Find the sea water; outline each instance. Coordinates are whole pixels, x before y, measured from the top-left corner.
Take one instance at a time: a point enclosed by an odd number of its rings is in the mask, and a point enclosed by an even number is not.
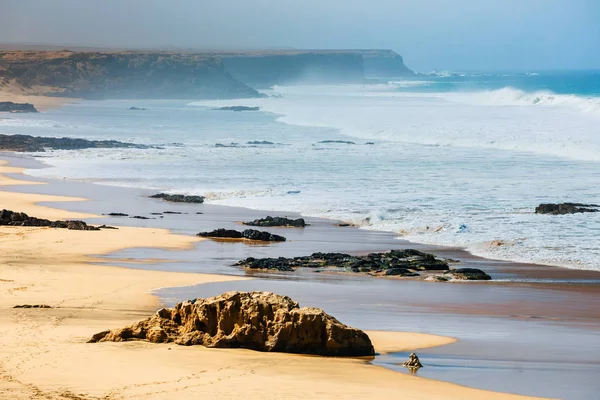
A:
[[[436,74],[421,75],[409,80],[387,79],[359,85],[273,87],[264,99],[217,101],[110,101],[82,102],[44,113],[15,115],[0,121],[0,132],[48,136],[61,136],[128,141],[152,145],[152,149],[93,149],[77,151],[49,151],[40,155],[52,168],[28,171],[31,175],[82,180],[206,196],[206,202],[278,211],[297,211],[309,216],[331,217],[358,224],[363,228],[396,232],[400,238],[417,242],[458,246],[485,257],[600,270],[600,213],[557,216],[538,215],[533,212],[538,203],[566,201],[600,203],[600,73],[593,72]],[[262,111],[218,111],[213,108],[232,105],[259,106]],[[144,107],[145,111],[128,110],[129,106]]]

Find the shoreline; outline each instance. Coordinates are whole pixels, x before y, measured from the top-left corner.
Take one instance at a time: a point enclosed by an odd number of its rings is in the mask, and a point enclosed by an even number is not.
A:
[[[562,280],[566,283],[600,283],[600,271],[585,269],[580,269],[548,264],[531,263],[485,257],[474,254],[462,247],[430,244],[407,240],[390,231],[362,229],[358,226],[340,227],[345,230],[359,230],[367,236],[371,233],[382,237],[384,242],[388,242],[395,247],[410,248],[427,252],[431,252],[444,258],[466,260],[469,264],[478,265],[484,264],[492,266],[492,272],[498,272],[511,278],[510,280],[501,279],[494,279],[491,283],[523,284],[540,283],[543,279],[549,284],[555,283],[560,284]],[[208,206],[222,209],[224,213],[228,210],[242,210],[252,214],[263,215],[283,215],[307,218],[334,226],[345,221],[322,217],[316,217],[306,216],[294,211],[276,211],[261,209],[230,206],[204,203]],[[106,188],[112,188],[133,193],[152,192],[150,190],[133,187],[123,187],[89,181],[82,181],[74,180],[68,182],[89,184]],[[38,168],[43,168],[50,164],[30,156],[8,151],[0,151],[0,161],[3,156],[11,158],[12,163],[17,156],[25,161],[25,166],[31,159],[42,166]],[[369,248],[368,252],[382,252],[389,251],[390,247],[383,246],[379,248]],[[23,175],[35,182],[34,178],[24,173],[27,167],[16,169],[15,173],[23,172]],[[368,251],[349,251],[350,254],[362,254]],[[2,182],[11,179],[5,177],[0,182],[0,186],[9,184]],[[54,180],[45,178],[43,180],[52,181]],[[166,203],[166,205],[173,205],[173,203]],[[338,231],[340,235],[345,231]],[[238,225],[241,221],[235,221]]]
[[[412,398],[433,398],[441,393],[449,398],[513,398],[509,395],[462,387],[454,384],[409,377],[353,359],[327,359],[275,353],[263,354],[245,350],[223,350],[162,345],[134,342],[117,344],[85,345],[82,340],[99,330],[134,322],[159,307],[159,298],[147,291],[151,287],[170,287],[212,282],[245,280],[244,278],[218,275],[147,271],[89,264],[92,257],[127,247],[164,247],[181,250],[192,246],[198,239],[172,233],[163,229],[119,226],[119,230],[94,232],[59,231],[42,228],[1,227],[0,237],[13,248],[0,265],[2,278],[1,320],[3,359],[0,364],[0,394],[5,393],[13,398],[28,398],[33,393],[56,399],[76,394],[79,398],[137,396],[148,398],[170,398],[175,391],[192,395],[221,392],[233,395],[249,391],[258,397],[264,394],[264,386],[256,382],[258,376],[281,381],[267,393],[274,398],[293,393],[315,398],[332,393],[364,397],[394,397],[401,392]],[[39,217],[70,218],[96,218],[97,214],[72,212],[35,203],[73,201],[68,197],[19,195],[1,190],[0,195],[4,204],[12,197],[18,209]],[[371,332],[379,352],[400,351],[450,343],[453,339],[429,335]],[[52,305],[52,309],[11,309],[13,304],[26,302]],[[15,168],[1,165],[0,175],[19,173]],[[127,365],[137,373],[121,375],[119,365]],[[208,367],[205,374],[190,373]],[[239,389],[231,388],[232,379],[239,385]],[[10,185],[20,185],[17,180],[10,178]],[[197,354],[211,356],[209,361]],[[95,240],[102,234],[103,240]]]

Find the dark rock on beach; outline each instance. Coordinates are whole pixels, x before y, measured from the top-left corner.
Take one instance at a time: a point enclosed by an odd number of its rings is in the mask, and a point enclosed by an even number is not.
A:
[[[89,343],[113,341],[117,342],[143,340],[155,343],[175,343],[181,345],[200,345],[213,348],[242,348],[266,352],[281,352],[330,356],[374,356],[374,349],[368,335],[362,331],[346,326],[320,309],[306,307],[301,309],[298,304],[288,297],[266,292],[229,292],[219,296],[182,302],[171,308],[162,308],[153,316],[127,327],[98,333],[90,339]]]
[[[490,280],[493,278],[483,271],[479,269],[473,268],[461,268],[459,269],[453,269],[445,272],[443,277],[447,277],[451,279],[458,280]]]
[[[23,304],[25,305],[16,305],[12,308],[18,309],[23,308],[28,309],[32,308],[45,309],[53,308],[51,306],[43,304],[36,304],[32,305],[28,304]]]
[[[28,103],[16,103],[8,101],[9,102],[0,102],[0,112],[24,113],[38,113],[37,109],[32,104]]]
[[[403,365],[404,366],[410,369],[418,369],[422,367],[423,367],[418,357],[415,353],[411,353],[409,357],[408,361],[404,362]]]
[[[39,227],[63,228],[71,230],[78,230],[95,231],[100,230],[100,228],[88,225],[82,221],[50,221],[50,220],[31,217],[24,213],[14,212],[10,210],[3,209],[0,213],[0,226],[16,226]]]
[[[233,111],[237,112],[246,111],[259,111],[260,107],[239,106],[224,106],[226,107],[222,107],[211,109],[214,111]]]
[[[43,152],[47,149],[58,150],[76,150],[92,148],[125,148],[146,149],[151,148],[148,146],[130,143],[121,142],[113,140],[99,140],[101,141],[72,138],[35,137],[28,135],[12,135],[0,134],[0,150],[14,151],[19,152]]]
[[[270,227],[305,227],[307,224],[303,218],[294,219],[290,219],[285,217],[275,217],[267,216],[266,218],[258,219],[248,222],[244,222],[245,225],[253,226]]]
[[[343,271],[357,273],[363,273],[381,276],[419,276],[419,271],[445,271],[449,270],[448,264],[444,261],[437,259],[433,255],[408,248],[407,250],[395,250],[385,253],[372,253],[365,255],[357,256],[341,253],[314,253],[309,256],[289,258],[266,258],[260,259],[248,258],[235,264],[250,269],[276,270],[287,272],[292,271],[296,268],[337,268]]]
[[[547,203],[545,204],[541,204],[535,208],[535,213],[540,214],[544,214],[559,215],[579,213],[590,212],[600,212],[600,205],[594,204],[570,203]]]
[[[153,198],[159,198],[169,202],[186,203],[192,203],[199,204],[203,203],[205,198],[203,196],[189,195],[173,194],[159,193],[148,197]]]
[[[260,241],[279,242],[286,241],[285,237],[277,235],[264,231],[260,231],[252,229],[248,229],[241,232],[240,231],[223,229],[218,229],[210,232],[201,232],[197,234],[197,236],[213,238],[217,238],[246,239]]]

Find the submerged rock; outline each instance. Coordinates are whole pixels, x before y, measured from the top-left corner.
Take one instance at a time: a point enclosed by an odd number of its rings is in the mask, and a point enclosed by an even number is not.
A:
[[[306,307],[301,309],[298,304],[288,297],[266,292],[229,292],[218,296],[205,299],[197,299],[180,303],[171,309],[161,309],[155,315],[137,323],[124,328],[99,333],[90,338],[89,343],[110,341],[117,342],[136,340],[145,340],[155,343],[164,343],[173,342],[180,345],[200,345],[217,348],[243,348],[267,352],[282,352],[331,356],[374,356],[374,349],[370,340],[366,333],[343,324],[320,309]]]
[[[38,111],[33,104],[27,103],[16,103],[9,101],[5,102],[0,102],[0,112],[24,113],[37,113]]]
[[[137,111],[144,111],[147,109],[145,108],[138,108],[134,106],[130,106],[132,107],[128,108],[128,110]]]
[[[50,220],[31,217],[24,213],[14,212],[10,210],[3,209],[0,213],[0,225],[11,226],[45,227],[60,228],[65,228],[71,230],[78,230],[95,231],[100,230],[100,228],[88,225],[85,222],[77,220],[73,221],[50,221]]]
[[[264,231],[260,231],[252,229],[248,229],[241,232],[240,231],[224,229],[220,228],[222,229],[217,229],[210,232],[201,232],[197,234],[197,236],[215,238],[224,238],[241,239],[243,238],[251,240],[264,241],[273,241],[277,242],[286,241],[285,237],[277,235]]]
[[[112,217],[127,217],[130,215],[125,213],[121,213],[115,212],[117,213],[111,213],[105,214]]]
[[[245,225],[253,226],[274,227],[305,227],[307,224],[303,218],[294,219],[290,219],[285,217],[275,217],[267,216],[266,218],[258,219],[248,222],[244,222]]]
[[[535,213],[540,214],[544,214],[559,215],[579,213],[590,212],[600,212],[600,205],[594,204],[570,203],[560,203],[556,204],[552,203],[548,203],[544,204],[541,204],[535,208]]]
[[[411,353],[409,357],[409,360],[403,363],[403,367],[404,366],[410,369],[417,369],[423,367],[418,357],[415,353]]]
[[[274,145],[275,143],[268,141],[248,141],[247,144],[250,145]]]
[[[356,143],[351,141],[337,140],[323,140],[325,141],[320,141],[317,143],[324,144],[349,144],[353,145]]]
[[[148,197],[153,198],[159,198],[169,202],[188,203],[196,203],[198,204],[203,203],[205,198],[202,196],[192,195],[170,194],[163,193],[159,193]]]
[[[211,109],[214,111],[233,111],[237,112],[246,111],[259,111],[260,107],[239,106],[224,106],[226,107],[222,107]]]

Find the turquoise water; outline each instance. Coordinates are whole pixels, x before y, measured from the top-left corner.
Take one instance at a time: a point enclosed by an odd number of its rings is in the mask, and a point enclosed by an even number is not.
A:
[[[365,85],[309,86],[276,87],[265,93],[278,95],[265,99],[191,102],[177,101],[118,101],[84,102],[37,115],[15,115],[0,121],[0,132],[132,141],[162,146],[151,150],[86,150],[77,152],[55,151],[42,154],[52,167],[31,174],[205,195],[209,203],[242,206],[263,210],[299,211],[306,215],[343,219],[368,229],[392,231],[400,237],[417,242],[457,246],[486,257],[600,270],[600,213],[559,216],[534,215],[533,210],[538,203],[570,201],[600,203],[600,106],[598,72],[569,73],[489,74],[453,74],[421,75],[409,80],[388,80]],[[225,105],[261,106],[261,112],[229,112],[212,110]],[[135,112],[126,109],[132,105],[148,109]],[[267,141],[273,144],[250,144],[254,141]],[[352,143],[320,143],[324,141],[340,141]]]

